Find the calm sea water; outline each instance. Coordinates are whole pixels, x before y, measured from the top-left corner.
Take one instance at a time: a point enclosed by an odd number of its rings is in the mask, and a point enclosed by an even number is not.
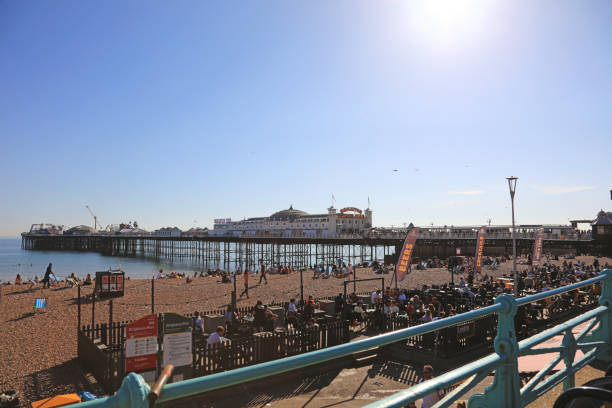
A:
[[[204,266],[161,262],[145,259],[125,258],[110,256],[105,256],[95,253],[91,253],[60,251],[27,251],[21,249],[21,238],[0,238],[0,281],[14,281],[17,272],[26,280],[35,276],[42,277],[49,262],[53,263],[54,273],[59,276],[67,276],[74,272],[78,276],[85,277],[88,272],[94,276],[94,272],[108,270],[109,268],[118,269],[120,262],[122,270],[126,272],[126,276],[133,278],[152,278],[160,268],[167,272],[173,271],[185,273],[204,270]]]

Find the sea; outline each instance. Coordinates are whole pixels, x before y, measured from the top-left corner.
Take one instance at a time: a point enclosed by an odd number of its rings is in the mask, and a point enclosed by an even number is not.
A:
[[[61,277],[69,276],[73,272],[78,276],[84,278],[89,272],[94,276],[95,272],[121,268],[127,276],[133,279],[154,277],[161,268],[166,273],[173,271],[183,273],[192,273],[206,270],[205,266],[185,263],[174,263],[143,258],[128,258],[103,255],[91,252],[61,251],[26,250],[21,249],[21,238],[0,238],[0,282],[13,282],[18,272],[24,280],[32,279],[36,276],[42,278],[49,263],[53,264],[54,274]]]

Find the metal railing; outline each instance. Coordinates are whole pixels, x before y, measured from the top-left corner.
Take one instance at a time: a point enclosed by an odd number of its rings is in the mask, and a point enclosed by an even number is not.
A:
[[[492,385],[482,394],[475,394],[470,397],[468,406],[472,408],[489,407],[523,407],[563,381],[565,390],[574,386],[574,372],[596,359],[612,361],[610,342],[612,337],[612,270],[605,270],[597,277],[564,287],[518,299],[506,294],[497,297],[493,305],[436,321],[358,341],[283,359],[165,385],[157,402],[170,401],[282,373],[346,356],[375,347],[380,347],[493,314],[498,314],[497,335],[494,341],[494,353],[371,404],[370,408],[402,407],[433,392],[461,383],[438,403],[435,407],[448,407],[494,371],[495,377]],[[594,284],[601,284],[600,306],[577,317],[522,341],[518,343],[514,323],[517,307]],[[131,373],[125,378],[120,390],[113,396],[84,403],[78,406],[83,408],[100,407],[120,407],[143,408],[148,406],[149,387],[139,375]],[[557,353],[553,360],[522,387],[519,376],[518,361],[519,356]],[[560,334],[564,336],[561,346],[540,348],[535,347]],[[572,328],[589,321],[584,330],[576,336],[572,332]],[[545,378],[560,361],[564,363],[564,368]],[[585,353],[580,359],[574,361],[577,349]]]

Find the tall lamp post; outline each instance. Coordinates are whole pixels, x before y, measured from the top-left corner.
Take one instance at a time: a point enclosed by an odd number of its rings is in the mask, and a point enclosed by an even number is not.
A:
[[[519,293],[518,283],[519,283],[517,270],[516,265],[516,248],[515,225],[514,202],[515,191],[516,189],[516,185],[518,178],[516,177],[507,177],[508,182],[511,200],[512,214],[512,228],[511,233],[513,249],[513,261],[514,297],[518,299]]]

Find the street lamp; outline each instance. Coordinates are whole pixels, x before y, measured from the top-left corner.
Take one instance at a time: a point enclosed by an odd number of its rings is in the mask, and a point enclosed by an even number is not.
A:
[[[511,233],[513,249],[513,262],[514,294],[515,298],[518,298],[519,294],[518,289],[518,275],[516,267],[516,249],[515,226],[514,203],[515,190],[518,177],[507,177],[511,199],[512,215],[512,228]]]

